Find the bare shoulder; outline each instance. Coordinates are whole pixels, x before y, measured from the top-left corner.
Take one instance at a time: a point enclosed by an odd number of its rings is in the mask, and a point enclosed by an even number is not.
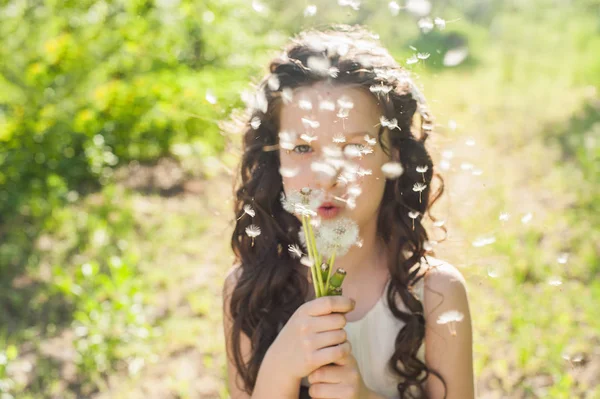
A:
[[[235,287],[242,271],[241,264],[235,263],[227,272],[224,280],[223,291],[224,297],[232,291]]]
[[[424,306],[427,313],[430,313],[440,306],[442,302],[446,302],[447,306],[452,306],[459,307],[464,309],[468,305],[467,292],[467,283],[462,273],[453,265],[443,260],[427,256],[430,266],[424,278]]]

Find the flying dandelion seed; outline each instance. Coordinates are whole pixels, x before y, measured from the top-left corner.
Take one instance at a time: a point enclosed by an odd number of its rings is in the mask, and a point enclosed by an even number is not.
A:
[[[305,128],[310,128],[315,129],[319,127],[320,125],[320,123],[318,121],[309,119],[307,118],[301,118],[302,122]]]
[[[399,162],[386,162],[381,168],[382,171],[385,177],[389,179],[395,179],[402,175],[404,171],[403,167],[402,166]]]
[[[368,155],[373,153],[374,152],[373,148],[369,147],[363,147],[360,151],[362,156],[363,155]]]
[[[371,136],[367,134],[367,135],[364,136],[364,140],[366,141],[368,145],[372,146],[376,145],[377,141],[376,139],[371,137]]]
[[[414,222],[415,224],[415,220],[419,215],[421,213],[413,211],[409,211],[408,214],[408,215],[412,220],[412,228],[414,232],[415,227]]]
[[[444,220],[438,220],[433,223],[433,226],[440,227],[444,225],[446,221]]]
[[[431,12],[432,4],[427,0],[406,0],[405,7],[407,11],[416,16],[421,17],[427,16]]]
[[[324,155],[328,158],[332,158],[331,161],[333,165],[337,167],[342,167],[341,162],[337,163],[336,159],[340,158],[344,155],[342,151],[339,147],[335,146],[324,146],[322,149]]]
[[[370,91],[375,94],[380,94],[378,93],[384,94],[388,94],[393,88],[393,87],[385,85],[384,86],[382,82],[381,84],[371,85],[370,87]]]
[[[428,241],[430,240],[425,240],[423,243],[423,247],[425,251],[429,251],[428,252],[433,250],[433,246],[437,244],[438,242],[434,240]]]
[[[510,216],[510,214],[506,212],[502,212],[499,216],[499,220],[505,222],[509,220]]]
[[[263,4],[260,2],[256,0],[254,0],[252,3],[252,8],[258,13],[263,13],[267,11],[267,7]]]
[[[492,244],[493,243],[496,241],[495,237],[491,236],[489,237],[482,237],[475,240],[472,244],[473,247],[481,247]]]
[[[343,6],[348,6],[352,8],[353,10],[358,11],[360,7],[360,1],[358,0],[338,0],[338,5]]]
[[[456,121],[452,120],[449,120],[448,122],[448,126],[451,130],[455,131],[457,127],[457,125]]]
[[[329,74],[329,70],[331,66],[330,61],[328,58],[320,56],[310,56],[307,60],[307,64],[310,69],[314,72],[322,76],[326,76]]]
[[[429,58],[430,57],[430,53],[418,53],[417,56],[418,59],[424,60]]]
[[[317,136],[308,134],[302,134],[300,137],[301,140],[305,141],[310,144],[313,141],[317,140]]]
[[[255,130],[258,129],[261,124],[261,121],[259,117],[256,116],[252,118],[250,123],[251,127]]]
[[[434,19],[434,23],[437,28],[441,30],[445,29],[446,25],[446,21],[444,19],[437,17]]]
[[[247,204],[245,205],[244,205],[243,209],[245,213],[246,214],[247,214],[251,217],[255,217],[255,212],[251,206],[252,205]]]
[[[388,120],[385,116],[381,116],[380,118],[380,122],[383,127],[387,127],[390,131],[391,130],[398,128],[397,121],[397,119],[395,118]]]
[[[255,237],[259,236],[261,233],[260,227],[256,225],[252,224],[245,228],[245,230],[246,234],[252,239],[252,243],[251,246],[254,246],[254,241]]]
[[[293,258],[299,259],[303,257],[303,253],[300,248],[297,244],[290,244],[292,245],[288,245],[288,250]]]
[[[328,69],[328,75],[332,78],[337,78],[340,71],[338,70],[340,69],[334,66],[333,66]]]
[[[300,169],[301,168],[291,168],[281,167],[279,170],[281,176],[286,178],[290,178],[295,176],[299,173]]]
[[[361,157],[362,153],[361,149],[357,148],[357,146],[347,145],[349,146],[344,147],[343,152],[346,157],[350,158],[354,158]]]
[[[399,13],[401,9],[401,8],[396,1],[391,1],[390,3],[389,1],[388,7],[392,16],[397,16]]]
[[[426,34],[430,32],[434,28],[434,24],[432,20],[429,18],[423,18],[418,21],[418,27],[420,28],[422,32]]]
[[[207,90],[206,93],[205,98],[209,103],[214,105],[215,104],[217,103],[217,99],[216,97],[211,90]]]
[[[428,166],[426,165],[422,165],[424,166],[418,166],[417,165],[416,170],[418,173],[422,173],[423,181],[424,183],[425,181],[425,175],[424,175],[428,170]]]
[[[487,269],[487,275],[491,278],[496,278],[499,276],[499,272],[497,267],[493,266],[489,266]]]
[[[362,177],[372,175],[372,171],[371,169],[367,169],[359,168],[356,173],[357,173],[358,176]]]
[[[332,141],[335,143],[342,143],[346,142],[346,139],[344,135],[340,133],[336,133],[333,138]]]
[[[448,50],[445,54],[443,60],[443,65],[451,67],[456,66],[460,64],[465,60],[468,55],[468,48],[465,46],[460,47]]]
[[[467,162],[463,162],[462,164],[461,162],[460,168],[463,170],[472,170],[474,166],[473,164]]]
[[[521,221],[524,225],[532,220],[532,213],[530,212],[526,214],[521,218]]]
[[[354,104],[351,98],[347,96],[341,96],[337,101],[338,106],[343,109],[350,109],[354,108]]]
[[[548,279],[548,284],[552,286],[559,286],[563,283],[561,279],[557,277],[552,277]]]
[[[309,100],[305,100],[299,100],[298,105],[299,103],[299,107],[304,110],[312,110],[312,102]]]
[[[464,314],[456,310],[452,310],[445,312],[440,315],[437,320],[437,324],[448,324],[449,331],[452,336],[456,336],[456,323],[461,322],[464,318]]]
[[[419,192],[419,201],[421,204],[422,200],[422,192],[427,186],[424,184],[418,182],[413,185],[413,191],[418,192]]]
[[[289,104],[292,102],[293,98],[293,90],[289,87],[285,87],[281,92],[281,97],[284,104]]]
[[[441,169],[444,170],[449,170],[451,168],[451,164],[448,160],[442,159],[439,164]]]
[[[568,260],[569,256],[569,253],[565,252],[563,252],[558,256],[557,261],[560,264],[566,264]]]
[[[467,139],[465,142],[466,145],[469,146],[475,146],[475,140],[473,139]]]
[[[309,258],[305,256],[302,256],[300,260],[300,263],[305,266],[311,268],[314,264],[314,262]]]
[[[452,159],[454,156],[454,154],[452,150],[444,150],[442,153],[442,157],[446,159]]]
[[[317,6],[315,5],[309,5],[305,8],[304,12],[304,16],[307,17],[311,17],[317,14]]]
[[[480,169],[475,169],[472,171],[472,175],[474,176],[478,176],[482,175],[483,171]]]
[[[406,60],[406,64],[409,65],[410,65],[414,64],[418,62],[418,59],[416,55],[414,55],[412,56]]]
[[[336,176],[338,172],[337,169],[326,162],[312,162],[311,165],[311,170],[318,173],[322,173],[328,176],[332,177]]]
[[[335,110],[335,104],[333,101],[327,100],[321,100],[319,104],[319,108],[320,110],[333,111]]]
[[[357,185],[353,185],[349,187],[348,186],[347,192],[350,196],[355,197],[359,197],[357,196],[361,195],[362,191],[361,187]]]
[[[280,82],[278,76],[272,73],[267,82],[268,83],[268,87],[273,91],[277,91],[278,90],[280,86]]]
[[[411,45],[409,45],[409,48],[414,51],[417,51],[417,48]]]

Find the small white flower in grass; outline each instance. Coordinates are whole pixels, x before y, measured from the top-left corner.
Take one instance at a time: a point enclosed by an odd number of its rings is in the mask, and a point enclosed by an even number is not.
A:
[[[306,17],[310,17],[316,15],[317,11],[317,6],[315,5],[309,5],[305,8],[304,12],[304,16]]]
[[[420,59],[424,60],[430,57],[430,53],[417,53],[417,58]]]
[[[569,256],[569,253],[565,252],[564,252],[560,254],[557,259],[557,262],[561,264],[566,264],[568,260]]]
[[[332,141],[335,143],[342,143],[346,142],[346,139],[344,135],[340,133],[336,133],[333,138]]]
[[[216,104],[217,100],[216,96],[214,94],[211,90],[207,90],[206,92],[205,99],[211,104]]]
[[[251,127],[255,130],[258,129],[261,124],[261,121],[259,117],[256,116],[252,118],[250,123]]]
[[[259,236],[261,233],[260,227],[256,225],[252,224],[245,228],[246,235],[247,234],[252,240],[252,244],[250,245],[254,246],[254,241],[255,237]]]
[[[386,162],[381,168],[382,171],[386,178],[391,179],[395,179],[402,175],[404,171],[403,167],[402,166],[399,162]]]
[[[462,321],[464,318],[464,314],[456,310],[451,310],[441,314],[438,318],[437,321],[438,324],[447,324],[450,332],[452,336],[456,336],[456,323]]]
[[[289,178],[296,176],[299,173],[300,169],[301,168],[291,168],[281,167],[279,170],[280,173],[282,177]]]
[[[304,100],[299,100],[299,102],[298,103],[300,108],[304,110],[312,110],[312,103],[310,100],[302,99]]]
[[[300,248],[297,244],[290,244],[292,245],[288,245],[288,250],[293,258],[297,258],[298,259],[302,258],[303,254],[302,250]]]
[[[412,220],[412,226],[413,232],[415,228],[414,221],[420,214],[419,212],[414,211],[410,211],[409,210],[408,215]]]
[[[406,60],[406,64],[409,65],[410,65],[414,64],[418,62],[418,59],[416,55],[414,55],[412,56]]]
[[[315,129],[319,127],[320,125],[320,123],[318,121],[309,119],[307,118],[301,118],[302,122],[305,128],[310,128]]]
[[[413,191],[418,192],[419,192],[419,201],[421,204],[422,200],[422,192],[427,186],[424,184],[418,182],[413,185]]]
[[[521,218],[521,221],[524,225],[532,220],[532,213],[530,212],[526,214]]]
[[[305,133],[300,136],[300,139],[310,144],[313,141],[317,140],[317,136],[313,135],[312,135]]]
[[[499,220],[504,222],[509,220],[510,216],[510,214],[506,212],[502,212],[499,216]]]
[[[285,87],[281,92],[281,97],[284,104],[289,104],[292,102],[293,98],[293,91],[291,88],[287,87]]]
[[[388,3],[388,7],[392,16],[396,16],[398,15],[401,8],[400,7],[396,1],[392,1]]]
[[[426,165],[422,165],[424,166],[418,166],[417,165],[416,170],[418,173],[422,173],[423,178],[423,182],[425,182],[425,178],[424,174],[428,171],[428,166]]]
[[[441,30],[445,29],[446,25],[446,21],[444,19],[437,17],[434,19],[434,23],[437,28]]]
[[[273,91],[277,91],[278,90],[280,86],[280,82],[278,76],[272,73],[267,82],[269,89]]]
[[[376,139],[367,134],[367,135],[364,136],[364,140],[366,141],[368,145],[372,146],[376,145],[377,141]]]

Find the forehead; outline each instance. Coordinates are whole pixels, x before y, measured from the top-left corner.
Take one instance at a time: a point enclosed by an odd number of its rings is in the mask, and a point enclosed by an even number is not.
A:
[[[300,134],[306,132],[318,135],[332,136],[339,134],[358,132],[367,132],[377,134],[381,111],[374,96],[359,87],[355,87],[347,85],[335,85],[325,82],[319,82],[311,86],[298,88],[294,90],[291,102],[282,104],[280,116],[280,130],[292,130]],[[318,122],[318,127],[314,122],[307,128],[307,122],[302,120],[303,118]]]

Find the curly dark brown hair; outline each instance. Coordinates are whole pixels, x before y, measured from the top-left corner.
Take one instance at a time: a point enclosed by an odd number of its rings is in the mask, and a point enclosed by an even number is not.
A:
[[[231,246],[242,271],[232,294],[229,311],[233,318],[232,343],[235,364],[249,394],[253,391],[261,363],[268,349],[278,334],[279,327],[287,322],[307,296],[309,285],[305,267],[287,251],[288,245],[296,243],[301,225],[297,218],[283,209],[280,198],[283,188],[278,151],[272,151],[279,143],[279,115],[284,91],[326,80],[339,84],[348,84],[365,89],[374,96],[387,120],[396,119],[398,128],[388,130],[390,148],[383,148],[392,159],[400,163],[405,171],[399,178],[386,181],[377,229],[388,250],[390,282],[386,295],[392,314],[405,323],[395,339],[395,350],[388,362],[389,367],[398,375],[398,392],[400,398],[426,395],[423,388],[424,381],[432,374],[445,383],[441,375],[417,358],[417,354],[425,335],[424,306],[413,292],[413,285],[423,277],[425,254],[435,254],[427,244],[428,234],[421,222],[425,213],[435,222],[429,210],[444,192],[443,178],[436,173],[425,143],[433,129],[434,123],[424,100],[407,71],[401,68],[379,41],[377,36],[360,26],[336,25],[323,30],[315,29],[303,32],[294,37],[281,55],[270,61],[269,73],[258,83],[256,100],[248,109],[250,115],[245,122],[242,161],[235,187],[235,212],[237,221],[232,235]],[[308,67],[310,57],[327,57],[334,73],[326,74]],[[253,354],[246,365],[240,353],[240,334],[241,330],[251,339]],[[244,233],[251,222],[261,227],[261,235],[253,240]],[[251,205],[257,214],[252,218],[244,217],[243,205]],[[416,182],[424,182],[426,186],[421,199],[413,187]],[[400,297],[410,312],[398,309],[394,298]],[[429,192],[433,177],[440,180],[436,193]],[[251,127],[250,121],[256,117],[261,122],[258,128]],[[420,215],[414,221],[408,215],[409,210]],[[412,119],[417,111],[420,117],[420,126]],[[416,171],[416,166],[428,166],[424,173]],[[392,88],[390,90],[371,90],[375,86]],[[384,129],[379,130],[379,144]],[[420,131],[417,137],[412,130]],[[268,84],[276,80],[278,85]]]

